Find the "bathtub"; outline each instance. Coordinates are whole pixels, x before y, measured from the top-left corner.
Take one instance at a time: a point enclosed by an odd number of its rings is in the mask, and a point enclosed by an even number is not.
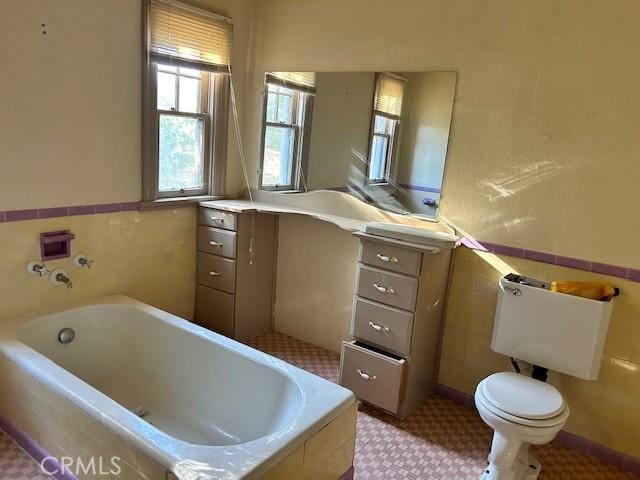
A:
[[[0,351],[27,373],[111,430],[179,478],[192,479],[223,479],[258,478],[280,462],[322,428],[356,403],[350,391],[268,355],[170,314],[124,296],[112,296],[62,311],[23,318],[3,334]],[[72,329],[76,336],[68,343],[59,342],[59,332],[66,328]]]

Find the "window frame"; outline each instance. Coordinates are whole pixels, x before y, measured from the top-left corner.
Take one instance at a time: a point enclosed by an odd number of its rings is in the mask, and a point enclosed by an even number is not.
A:
[[[153,58],[149,48],[150,31],[148,21],[150,0],[144,0],[142,20],[143,25],[142,114],[142,193],[143,207],[150,208],[184,202],[222,198],[225,194],[230,83],[230,72],[209,67],[199,62],[178,59],[170,60]],[[204,119],[203,158],[203,188],[199,189],[159,191],[159,119],[162,114]],[[195,69],[201,72],[200,95],[200,113],[183,112],[157,109],[157,83],[158,65]],[[175,103],[179,106],[179,95]]]
[[[269,191],[290,191],[294,192],[301,191],[301,184],[306,171],[309,141],[303,140],[310,137],[310,128],[313,104],[312,97],[308,98],[311,93],[305,88],[299,88],[292,84],[275,81],[271,81],[267,78],[264,83],[263,98],[262,133],[261,138],[260,161],[258,173],[258,189]],[[267,185],[263,184],[264,174],[264,167],[267,127],[292,129],[294,135],[292,160],[291,161],[290,183],[282,185]],[[281,88],[286,88],[292,91],[291,123],[281,122],[272,122],[267,120],[267,111],[269,91],[269,85]]]
[[[397,149],[397,143],[401,118],[396,116],[387,114],[376,110],[372,110],[370,130],[369,147],[369,153],[367,167],[367,173],[365,179],[365,185],[379,186],[388,185],[395,162]],[[387,150],[384,162],[384,177],[381,179],[370,179],[373,162],[372,163],[374,141],[375,137],[382,137],[387,138]],[[391,133],[376,133],[375,123],[378,116],[382,117],[393,122]]]

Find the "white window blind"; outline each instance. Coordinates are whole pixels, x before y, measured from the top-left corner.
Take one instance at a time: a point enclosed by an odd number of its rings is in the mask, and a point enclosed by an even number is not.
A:
[[[401,114],[402,105],[405,83],[403,79],[387,74],[377,74],[374,103],[374,110],[390,116],[399,118]]]
[[[232,23],[230,19],[174,0],[151,0],[149,12],[149,46],[153,60],[168,61],[172,63],[192,64],[202,69],[216,71],[229,71],[231,60],[232,30]]]
[[[267,75],[268,82],[275,83],[285,86],[288,86],[293,88],[297,88],[309,91],[314,91],[316,84],[316,72],[269,72]]]

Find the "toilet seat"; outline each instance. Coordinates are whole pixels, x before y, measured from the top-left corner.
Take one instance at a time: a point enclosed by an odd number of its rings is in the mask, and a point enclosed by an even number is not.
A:
[[[507,421],[525,426],[536,427],[552,427],[565,422],[569,414],[569,410],[562,396],[553,386],[525,376],[511,372],[501,372],[489,376],[479,384],[476,393],[476,400],[481,403],[483,407]]]

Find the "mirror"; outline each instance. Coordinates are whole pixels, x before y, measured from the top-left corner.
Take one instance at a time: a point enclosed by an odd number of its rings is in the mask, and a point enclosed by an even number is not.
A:
[[[270,72],[265,75],[261,160],[259,174],[259,189],[292,193],[324,189],[346,192],[380,208],[398,213],[415,214],[436,219],[444,171],[457,76],[457,72]]]

